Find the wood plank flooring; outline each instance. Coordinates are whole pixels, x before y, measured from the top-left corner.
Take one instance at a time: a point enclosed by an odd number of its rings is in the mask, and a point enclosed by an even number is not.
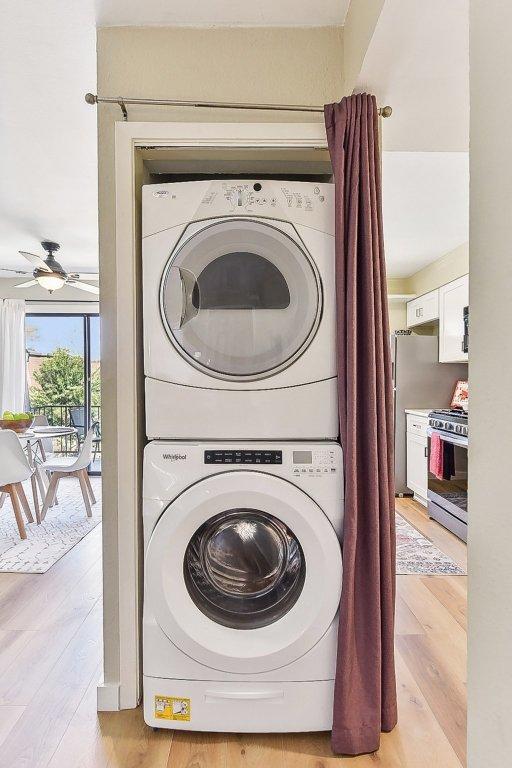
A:
[[[459,768],[466,765],[465,738],[466,666],[466,576],[398,576],[397,585],[396,655],[400,722],[392,733],[383,735],[380,749],[375,755],[341,759],[332,755],[327,734],[268,735],[236,735],[154,731],[144,724],[140,709],[115,713],[96,714],[96,685],[101,673],[101,531],[99,526],[44,575],[0,574],[0,768],[195,768],[329,768],[336,765],[375,768]],[[426,516],[424,509],[412,500],[397,500],[399,511],[459,564],[465,565],[466,546]]]

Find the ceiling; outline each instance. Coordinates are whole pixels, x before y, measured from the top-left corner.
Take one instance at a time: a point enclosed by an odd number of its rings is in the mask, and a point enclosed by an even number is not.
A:
[[[315,3],[310,0],[255,0],[246,3],[239,0],[172,0],[146,0],[142,3],[138,0],[97,0],[97,21],[99,26],[140,26],[147,25],[192,26],[215,25],[240,26],[320,26],[343,25],[350,0],[321,0]]]

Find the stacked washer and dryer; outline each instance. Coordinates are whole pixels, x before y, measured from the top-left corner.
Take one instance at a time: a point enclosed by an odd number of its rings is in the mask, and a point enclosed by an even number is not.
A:
[[[143,269],[145,396],[147,444],[144,457],[144,532],[145,572],[143,626],[144,714],[151,726],[207,731],[268,732],[331,730],[342,561],[340,543],[343,519],[343,461],[338,436],[335,322],[333,185],[259,180],[218,180],[150,185],[143,187]]]

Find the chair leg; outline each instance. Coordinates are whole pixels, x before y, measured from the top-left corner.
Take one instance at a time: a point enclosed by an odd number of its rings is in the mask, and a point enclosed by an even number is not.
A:
[[[2,491],[0,494],[0,508],[3,506],[5,499],[6,498],[8,494],[6,492]]]
[[[44,520],[49,507],[51,506],[52,502],[55,497],[57,489],[58,484],[60,479],[60,473],[54,472],[51,477],[50,481],[45,497],[40,517],[41,521]]]
[[[45,472],[46,486],[48,488],[50,480],[51,480],[52,473],[50,472]],[[55,495],[51,502],[50,507],[52,507],[59,504],[58,498],[56,494]]]
[[[35,470],[36,479],[38,484],[41,501],[42,503],[46,495],[47,488],[49,483],[46,473],[38,465]],[[38,517],[38,509],[36,509],[36,519],[40,524],[40,509]]]
[[[19,533],[21,539],[25,540],[27,537],[19,503],[14,484],[13,485],[5,486],[6,491],[8,492],[10,496]]]
[[[33,496],[34,507],[36,515],[36,519],[40,519],[39,501],[38,496],[37,484],[36,473],[35,469],[31,477],[32,496]]]
[[[80,484],[81,489],[84,502],[86,509],[87,517],[92,517],[92,511],[88,493],[87,483],[86,482],[83,475],[83,470],[77,472],[78,477]]]
[[[17,494],[27,520],[29,523],[33,523],[34,521],[23,487],[21,483],[17,483],[12,485],[13,486]],[[36,517],[40,516],[39,515],[38,505],[36,505]]]
[[[96,504],[96,499],[93,491],[89,476],[87,472],[87,470],[83,470],[83,474],[87,487],[90,497],[92,504]]]

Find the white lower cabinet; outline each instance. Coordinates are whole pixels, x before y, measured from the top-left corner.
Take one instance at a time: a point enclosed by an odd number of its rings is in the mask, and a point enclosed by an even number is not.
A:
[[[406,442],[407,452],[407,486],[413,491],[415,499],[425,506],[427,505],[428,463],[427,448],[427,432],[428,421],[427,417],[423,417],[407,414],[407,438]]]

